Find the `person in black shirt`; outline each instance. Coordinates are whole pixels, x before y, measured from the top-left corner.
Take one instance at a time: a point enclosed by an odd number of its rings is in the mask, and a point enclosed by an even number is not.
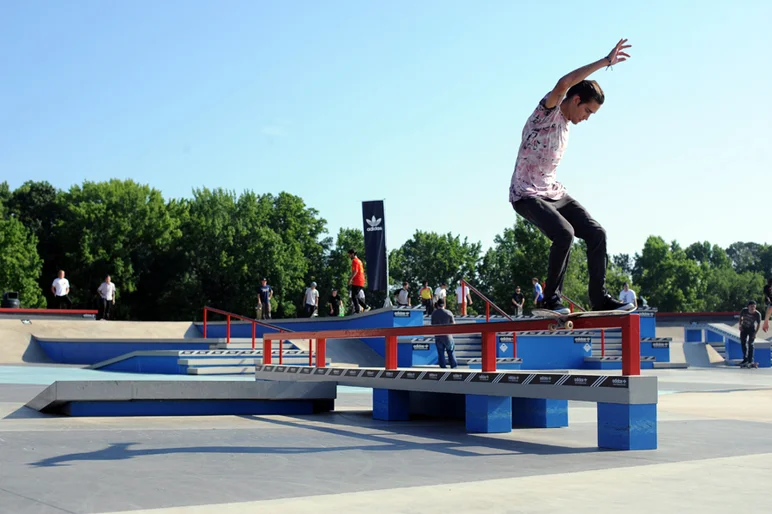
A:
[[[751,300],[746,307],[741,310],[739,317],[740,338],[744,357],[740,365],[742,367],[750,367],[754,365],[754,343],[756,335],[761,325],[762,319],[761,315],[756,309],[756,302]]]
[[[521,292],[520,286],[517,286],[515,292],[512,297],[512,303],[514,306],[514,313],[519,316],[523,315],[524,296]]]
[[[765,319],[763,325],[763,330],[767,333],[769,326],[770,314],[772,314],[772,278],[769,278],[767,284],[765,285],[763,290],[764,300],[766,307],[766,314]]]
[[[268,285],[266,278],[263,278],[260,286],[258,290],[258,311],[261,315],[262,319],[271,319],[271,300],[273,296],[273,291],[270,285]]]
[[[331,295],[328,299],[328,303],[330,308],[329,311],[329,315],[337,317],[340,316],[340,310],[342,301],[337,289],[333,289]]]

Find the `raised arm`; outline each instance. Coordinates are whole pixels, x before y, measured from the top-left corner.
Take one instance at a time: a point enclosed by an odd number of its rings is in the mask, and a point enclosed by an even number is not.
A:
[[[604,67],[610,66],[624,61],[630,57],[624,50],[631,47],[631,45],[626,45],[628,39],[621,39],[607,56],[600,59],[575,70],[562,77],[557,83],[546,99],[545,107],[549,109],[554,108],[562,99],[570,88],[585,79],[593,73]]]

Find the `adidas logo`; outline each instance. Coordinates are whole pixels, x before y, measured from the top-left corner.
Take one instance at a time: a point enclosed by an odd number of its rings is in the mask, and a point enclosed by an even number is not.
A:
[[[384,231],[383,227],[381,226],[382,218],[376,218],[374,214],[370,219],[365,218],[365,222],[370,226],[366,230],[367,232],[378,231]]]

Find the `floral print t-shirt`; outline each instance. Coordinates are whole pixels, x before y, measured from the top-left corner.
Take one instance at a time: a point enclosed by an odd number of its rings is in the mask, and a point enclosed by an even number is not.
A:
[[[545,107],[546,95],[528,119],[522,131],[522,139],[511,180],[509,201],[513,203],[518,200],[529,197],[539,197],[554,200],[562,198],[566,191],[564,186],[556,180],[556,169],[561,160],[568,142],[569,130],[569,123],[562,113],[558,105],[551,109]]]

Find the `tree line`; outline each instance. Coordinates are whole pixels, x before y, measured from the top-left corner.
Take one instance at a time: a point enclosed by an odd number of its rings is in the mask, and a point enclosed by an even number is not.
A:
[[[71,297],[76,307],[96,308],[98,286],[109,273],[118,290],[114,318],[141,320],[199,320],[204,304],[247,315],[254,315],[260,278],[266,277],[274,289],[273,310],[276,317],[293,317],[302,311],[303,294],[310,281],[316,281],[323,300],[334,287],[346,298],[350,265],[346,251],[355,248],[366,265],[362,228],[343,228],[332,238],[324,218],[299,197],[283,192],[277,195],[203,188],[194,190],[190,199],[165,199],[157,189],[130,180],[88,181],[61,191],[46,182],[29,181],[12,191],[6,183],[0,184],[0,291],[18,291],[24,308],[45,308],[53,298],[49,290],[58,270],[64,269],[71,284]],[[651,235],[639,253],[608,256],[608,291],[616,297],[625,281],[652,306],[664,311],[736,311],[749,299],[760,301],[765,277],[772,276],[772,246],[740,241],[724,248],[703,241],[684,247]],[[446,281],[451,305],[454,287],[462,277],[511,313],[511,297],[517,284],[529,300],[532,276],[545,279],[550,242],[532,226],[519,218],[495,237],[493,246],[483,253],[482,245],[457,235],[418,231],[400,247],[389,252],[389,277],[395,291],[405,281],[409,282],[413,306],[418,304],[418,290],[425,279],[433,289]],[[582,305],[588,305],[586,251],[583,241],[575,242],[563,292]],[[382,306],[386,293],[368,291],[368,304]],[[469,312],[482,312],[482,302],[474,302]]]

